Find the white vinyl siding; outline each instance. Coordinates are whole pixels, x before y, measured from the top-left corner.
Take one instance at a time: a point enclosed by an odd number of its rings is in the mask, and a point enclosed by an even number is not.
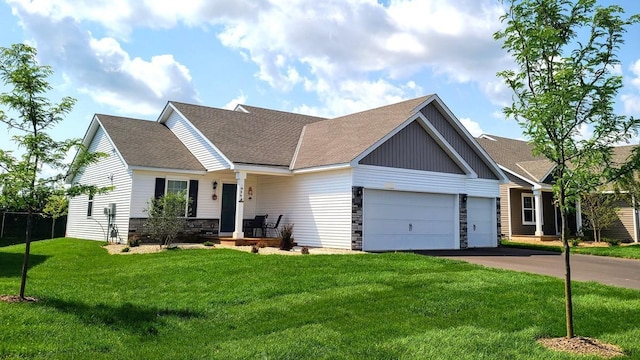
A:
[[[173,111],[167,120],[165,124],[178,138],[193,154],[208,171],[216,171],[230,168],[230,165],[218,151],[205,139],[201,135],[193,126],[191,123],[186,120],[177,112]]]
[[[143,211],[148,207],[148,201],[154,197],[155,183],[155,177],[161,177],[170,180],[178,178],[185,180],[199,180],[198,190],[197,213],[196,218],[207,219],[219,219],[222,196],[222,184],[227,183],[236,183],[235,176],[232,171],[217,172],[204,175],[183,174],[141,170],[136,170],[134,173],[133,188],[131,206],[131,217],[138,218],[146,218],[147,214]],[[261,194],[261,190],[257,188],[257,181],[255,175],[248,175],[244,185],[246,189],[252,187],[254,194],[252,200],[246,200],[244,204],[244,218],[249,219],[254,217],[257,200]],[[217,196],[216,200],[211,199],[214,193],[213,186],[214,180],[218,183],[216,192]]]
[[[127,238],[128,232],[132,175],[117,155],[101,126],[97,131],[89,147],[89,151],[97,151],[106,153],[108,157],[102,159],[97,163],[88,166],[83,173],[78,175],[73,181],[77,183],[104,187],[113,185],[114,189],[108,193],[95,195],[93,200],[91,217],[87,217],[89,195],[82,195],[69,199],[69,212],[67,226],[67,237],[106,241],[108,228],[107,217],[102,210],[111,203],[116,203],[115,223],[124,242]]]
[[[496,180],[492,180],[473,178],[469,178],[465,175],[432,172],[406,169],[400,169],[366,165],[358,165],[353,171],[353,181],[355,186],[361,186],[371,189],[379,189],[423,192],[457,194],[463,193],[472,196],[482,196],[499,197],[499,182]]]
[[[256,213],[261,214],[269,214],[269,221],[276,221],[278,216],[282,214],[281,224],[294,224],[293,236],[298,245],[351,249],[351,169],[305,174],[300,174],[292,177],[264,176],[259,178],[257,198],[258,202]]]

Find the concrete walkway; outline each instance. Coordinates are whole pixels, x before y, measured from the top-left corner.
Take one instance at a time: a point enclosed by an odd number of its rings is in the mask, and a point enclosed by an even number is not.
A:
[[[465,261],[490,267],[547,275],[564,279],[565,274],[564,265],[564,256],[560,253],[535,250],[508,248],[494,248],[492,249],[470,249],[451,251],[417,251],[415,253],[432,256],[436,256]],[[576,254],[571,254],[571,262],[572,280],[581,281],[593,281],[608,285],[636,289],[640,289],[640,260],[635,260]]]

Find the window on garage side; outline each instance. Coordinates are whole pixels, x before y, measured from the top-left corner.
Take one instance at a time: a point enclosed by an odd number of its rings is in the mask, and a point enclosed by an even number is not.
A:
[[[522,221],[523,225],[535,225],[535,198],[533,194],[522,194]]]
[[[184,196],[184,217],[187,213],[187,209],[188,201],[187,203],[188,185],[188,180],[167,180],[166,193],[182,193]]]
[[[94,195],[93,194],[89,194],[88,198],[87,209],[87,216],[88,218],[92,217]]]

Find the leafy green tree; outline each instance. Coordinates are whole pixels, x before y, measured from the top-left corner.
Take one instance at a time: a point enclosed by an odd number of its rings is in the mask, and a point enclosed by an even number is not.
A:
[[[179,232],[184,229],[186,223],[185,214],[187,203],[186,192],[170,192],[158,198],[153,198],[149,200],[147,209],[143,210],[148,214],[148,218],[145,224],[145,230],[153,240],[159,241],[161,245],[170,246],[176,238]]]
[[[612,144],[627,141],[637,133],[639,120],[618,115],[614,111],[615,96],[622,86],[622,77],[611,73],[615,66],[619,64],[617,54],[627,27],[639,20],[638,16],[623,17],[624,12],[621,6],[598,6],[595,0],[502,0],[507,6],[507,13],[500,18],[507,26],[494,34],[495,39],[503,41],[503,47],[513,58],[517,67],[497,73],[513,92],[513,103],[504,109],[505,114],[518,122],[533,146],[535,153],[543,155],[555,164],[553,190],[561,215],[565,267],[566,329],[568,338],[574,337],[573,312],[571,293],[571,276],[569,244],[565,235],[567,226],[566,215],[582,192],[590,192],[607,181],[614,171],[607,165],[611,163]],[[579,136],[586,130],[592,131],[589,137]],[[596,168],[607,170],[597,172]]]
[[[616,204],[619,198],[619,195],[614,193],[604,193],[594,192],[596,193],[583,194],[581,198],[581,207],[582,213],[587,219],[587,227],[593,231],[593,237],[595,242],[599,242],[601,239],[601,231],[608,228],[618,220],[618,214],[619,208]]]
[[[51,195],[60,191],[55,188],[70,172],[77,172],[88,164],[102,157],[102,153],[90,153],[82,148],[80,140],[75,139],[60,141],[55,140],[46,132],[63,120],[64,116],[70,112],[75,102],[74,98],[64,97],[58,104],[52,103],[45,94],[52,89],[47,80],[53,72],[50,67],[41,65],[36,60],[37,50],[25,44],[15,44],[8,48],[0,47],[0,78],[11,91],[0,94],[0,104],[9,112],[0,111],[0,121],[6,124],[9,130],[19,133],[12,136],[12,141],[20,148],[21,155],[9,150],[0,149],[0,185],[3,203],[8,207],[27,212],[25,235],[25,250],[22,268],[19,297],[23,300],[25,291],[33,227],[33,216],[44,207]],[[92,192],[107,191],[93,186],[73,185],[64,191],[70,195]],[[79,153],[73,166],[65,163],[66,155],[74,149],[78,149]],[[43,173],[43,167],[57,174],[46,178]]]
[[[48,216],[52,218],[51,238],[54,238],[55,230],[55,225],[58,218],[67,214],[68,212],[68,197],[61,193],[57,192],[50,195],[47,201],[47,203],[42,211],[43,215]]]

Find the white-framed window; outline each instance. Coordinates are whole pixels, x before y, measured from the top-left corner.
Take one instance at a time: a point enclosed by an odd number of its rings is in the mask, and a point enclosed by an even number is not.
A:
[[[523,225],[536,225],[535,218],[535,195],[528,193],[522,193],[522,221]]]
[[[188,208],[188,201],[187,203],[189,180],[173,179],[167,179],[166,186],[165,194],[170,193],[183,193],[185,198],[184,216],[187,216]]]
[[[94,196],[93,194],[89,194],[88,196],[87,211],[87,217],[90,218],[92,217],[93,208]]]

